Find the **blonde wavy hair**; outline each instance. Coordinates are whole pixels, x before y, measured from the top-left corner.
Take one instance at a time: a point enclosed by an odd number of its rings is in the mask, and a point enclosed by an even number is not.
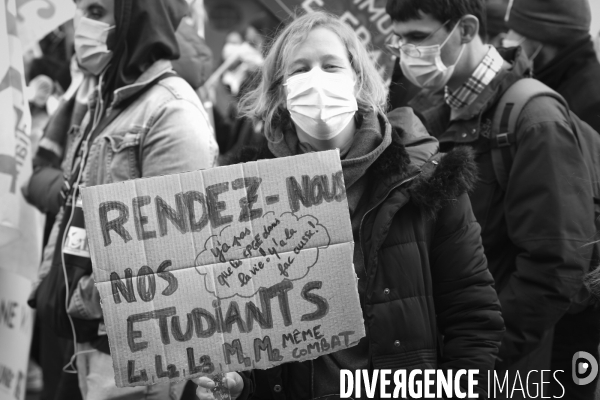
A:
[[[304,41],[311,31],[319,27],[328,29],[338,36],[347,50],[348,58],[356,76],[357,81],[356,92],[359,114],[363,115],[372,111],[384,113],[387,97],[384,81],[378,72],[376,63],[370,58],[366,49],[350,26],[334,15],[319,11],[306,14],[294,20],[285,27],[273,42],[268,51],[261,74],[256,78],[261,80],[254,90],[247,93],[240,102],[240,114],[256,121],[262,121],[264,125],[264,134],[269,141],[278,141],[282,138],[277,136],[278,128],[290,122],[289,113],[286,108],[286,96],[284,86],[285,72],[295,48]]]

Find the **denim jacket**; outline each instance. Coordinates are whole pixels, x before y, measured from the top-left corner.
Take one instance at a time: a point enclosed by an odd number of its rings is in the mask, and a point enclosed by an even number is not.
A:
[[[194,91],[182,78],[173,76],[160,80],[136,99],[89,144],[89,154],[82,176],[80,187],[86,187],[117,182],[133,179],[172,174],[214,167],[219,149],[206,112]],[[73,317],[84,319],[94,319],[102,317],[98,293],[91,276],[81,280],[70,301],[69,312]],[[160,60],[154,64],[131,85],[116,90],[108,111],[139,92],[173,67],[169,61]],[[96,94],[94,100],[90,102],[90,108],[80,127],[74,126],[71,133],[76,136],[66,158],[67,170],[73,169],[80,155],[77,150],[86,146],[80,146],[87,124],[91,123],[94,114],[101,105]]]

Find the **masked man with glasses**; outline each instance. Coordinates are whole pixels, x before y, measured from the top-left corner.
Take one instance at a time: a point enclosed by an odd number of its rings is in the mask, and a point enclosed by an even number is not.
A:
[[[554,326],[569,311],[582,287],[582,278],[589,265],[592,249],[584,246],[594,234],[594,213],[588,173],[574,133],[571,127],[568,110],[557,100],[548,96],[537,97],[527,103],[516,121],[514,153],[507,186],[501,185],[496,176],[491,153],[495,144],[490,138],[491,126],[502,95],[516,82],[531,75],[531,65],[528,57],[520,48],[497,50],[483,42],[481,32],[485,32],[485,0],[388,0],[386,9],[393,21],[393,29],[400,42],[395,46],[403,73],[412,83],[429,92],[442,91],[443,97],[441,103],[426,109],[417,109],[431,134],[437,137],[443,152],[457,146],[468,146],[474,151],[479,169],[479,181],[470,197],[476,218],[482,227],[482,238],[490,270],[495,279],[506,325],[506,331],[496,363],[496,372],[503,379],[507,370],[511,388],[517,371],[524,377],[532,370],[549,370]],[[523,384],[529,391],[516,391],[511,398],[535,396],[536,386],[527,387],[523,377]],[[550,386],[544,385],[544,397],[550,394]],[[558,379],[571,379],[565,372]],[[560,386],[556,397],[562,395]],[[552,379],[547,374],[544,381]]]

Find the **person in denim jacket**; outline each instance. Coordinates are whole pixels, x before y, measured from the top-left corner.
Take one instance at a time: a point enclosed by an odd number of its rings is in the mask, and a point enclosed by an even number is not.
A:
[[[69,199],[73,187],[86,187],[140,178],[178,173],[213,167],[218,155],[218,147],[206,112],[191,86],[173,72],[171,61],[180,58],[175,31],[188,10],[186,0],[76,0],[75,33],[75,44],[78,63],[85,70],[98,77],[98,84],[87,102],[88,109],[80,123],[72,125],[69,130],[68,148],[62,163],[65,174],[64,185],[61,192]],[[180,397],[184,384],[126,388],[116,388],[107,337],[103,332],[102,315],[98,294],[91,274],[79,280],[69,299],[68,313],[73,320],[99,323],[98,335],[84,343],[77,337],[77,365],[80,386],[84,399],[175,399]],[[64,235],[54,235],[56,239],[52,268],[62,268]],[[69,217],[62,206],[53,231],[58,231],[62,221]],[[116,111],[116,119],[108,118]]]

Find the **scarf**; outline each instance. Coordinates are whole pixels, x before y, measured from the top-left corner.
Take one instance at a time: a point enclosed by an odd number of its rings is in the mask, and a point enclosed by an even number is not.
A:
[[[374,112],[359,117],[357,130],[350,148],[341,161],[346,189],[352,228],[355,243],[353,259],[356,273],[359,278],[358,285],[359,293],[364,294],[366,281],[366,269],[361,247],[358,243],[360,239],[359,234],[360,223],[367,210],[369,197],[364,194],[368,192],[370,179],[368,170],[392,142],[392,130],[387,118]],[[357,346],[331,354],[322,356],[310,362],[315,375],[320,377],[319,383],[315,389],[318,396],[324,393],[337,393],[339,389],[338,383],[339,372],[341,368],[353,370],[368,368],[368,341],[363,338]],[[281,131],[283,138],[277,143],[269,142],[269,149],[277,157],[283,157],[296,155],[312,151],[311,147],[304,143],[300,143],[293,127],[289,126]],[[294,367],[301,368],[304,363],[293,363]]]
[[[368,185],[367,170],[371,166],[391,143],[392,139],[391,132],[391,127],[384,116],[373,111],[359,118],[359,126],[356,131],[350,149],[341,161],[353,231],[357,229],[362,215],[358,219],[356,214],[361,199]],[[268,142],[269,149],[277,158],[287,157],[306,153],[313,150],[308,144],[300,142],[292,126],[288,126],[280,130],[283,137],[279,142]]]

